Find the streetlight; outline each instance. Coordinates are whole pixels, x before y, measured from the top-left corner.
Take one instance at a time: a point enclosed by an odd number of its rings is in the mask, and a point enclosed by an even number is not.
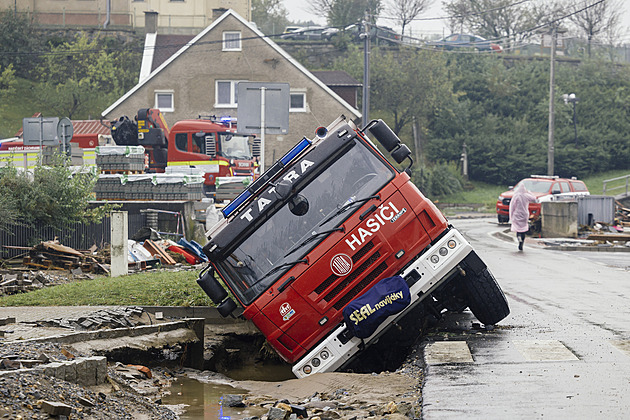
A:
[[[579,100],[574,93],[570,93],[572,94],[563,94],[562,96],[565,104],[567,105],[571,102],[573,109],[573,121],[575,137],[575,142],[576,148],[578,145],[577,127],[576,120],[576,105],[579,101]]]

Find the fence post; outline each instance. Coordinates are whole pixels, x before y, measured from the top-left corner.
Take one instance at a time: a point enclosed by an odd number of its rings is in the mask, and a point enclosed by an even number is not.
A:
[[[115,277],[128,274],[128,213],[125,211],[112,211],[110,216],[111,224],[111,277]]]

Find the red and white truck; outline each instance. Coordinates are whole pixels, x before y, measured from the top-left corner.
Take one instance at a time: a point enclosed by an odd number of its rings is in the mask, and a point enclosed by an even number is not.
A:
[[[125,115],[111,122],[111,133],[116,145],[142,145],[148,153],[148,169],[152,172],[165,172],[167,167],[172,168],[193,167],[204,171],[204,189],[209,192],[214,191],[217,177],[247,176],[256,177],[258,172],[258,158],[260,154],[259,142],[252,135],[241,135],[237,133],[236,124],[232,119],[220,119],[211,117],[177,121],[170,130],[159,109],[145,108],[139,110],[133,121]]]
[[[282,358],[292,365],[297,378],[343,368],[392,326],[422,304],[436,314],[448,309],[462,310],[468,307],[483,324],[495,324],[510,314],[506,298],[486,265],[459,231],[451,226],[434,204],[410,181],[411,152],[382,120],[374,120],[361,130],[342,116],[327,128],[319,127],[313,140],[305,138],[222,210],[224,218],[208,232],[208,242],[203,249],[211,262],[199,275],[198,283],[216,305],[222,316],[229,316],[238,306],[228,294],[224,284],[243,307],[243,317],[252,321]],[[409,168],[399,171],[369,138],[368,133],[378,142],[398,165],[409,159]]]

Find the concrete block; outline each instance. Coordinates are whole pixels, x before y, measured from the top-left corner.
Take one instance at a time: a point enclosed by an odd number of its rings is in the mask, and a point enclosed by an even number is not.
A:
[[[63,362],[64,368],[64,377],[63,379],[68,382],[75,383],[76,383],[77,377],[77,367],[75,362],[73,361],[69,361],[71,362]]]
[[[105,383],[107,376],[107,358],[104,356],[93,356],[86,359],[95,363],[96,369],[95,368],[96,384],[99,385]]]
[[[577,202],[567,201],[561,201],[559,202],[545,202],[541,203],[541,231],[542,237],[548,238],[559,237],[564,237],[577,238],[578,228],[578,206]]]
[[[87,386],[96,384],[96,363],[91,363],[85,358],[79,358],[74,361],[76,372],[76,383],[80,385]]]
[[[65,368],[62,363],[56,362],[52,363],[50,363],[44,366],[44,373],[46,376],[53,377],[64,380],[65,378]]]

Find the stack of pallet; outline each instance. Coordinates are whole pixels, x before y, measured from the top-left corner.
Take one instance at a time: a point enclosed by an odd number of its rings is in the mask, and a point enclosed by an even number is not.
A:
[[[94,189],[97,200],[157,200],[161,201],[180,200],[186,201],[199,200],[204,197],[203,188],[203,178],[200,174],[196,176],[158,173],[160,174],[100,174]]]
[[[144,172],[145,164],[145,149],[141,146],[120,146],[108,145],[106,146],[100,146],[95,148],[96,156],[96,164],[100,173],[105,174],[136,174]]]
[[[234,176],[230,177],[216,177],[216,201],[230,201],[234,199],[246,188],[252,183],[253,179],[251,176]]]

